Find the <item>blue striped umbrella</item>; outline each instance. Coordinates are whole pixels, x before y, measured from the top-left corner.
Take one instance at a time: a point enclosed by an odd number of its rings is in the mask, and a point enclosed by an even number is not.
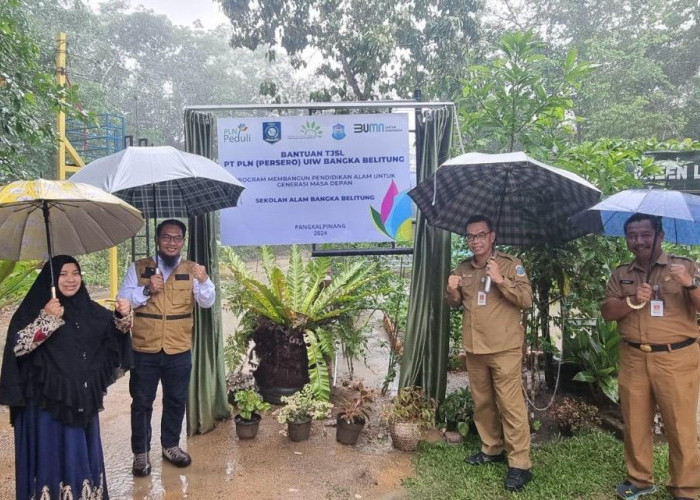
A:
[[[624,223],[633,214],[640,213],[662,217],[664,236],[665,241],[679,244],[700,245],[700,197],[674,190],[656,189],[633,189],[622,191],[611,196],[590,208],[572,217],[571,222],[586,232],[611,236],[619,236],[624,237]]]

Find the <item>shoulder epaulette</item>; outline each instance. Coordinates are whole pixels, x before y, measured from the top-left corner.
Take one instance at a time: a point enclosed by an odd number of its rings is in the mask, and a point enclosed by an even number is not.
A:
[[[691,262],[695,262],[694,259],[690,258],[691,257],[677,255],[671,254],[669,254],[669,258],[679,259],[686,260]]]

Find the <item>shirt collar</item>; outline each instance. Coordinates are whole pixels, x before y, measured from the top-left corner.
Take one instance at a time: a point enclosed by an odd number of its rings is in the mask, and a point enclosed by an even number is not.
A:
[[[663,250],[653,265],[668,265],[669,261],[669,255],[665,252]],[[646,273],[649,269],[643,269],[641,265],[637,263],[636,259],[629,264],[628,271],[632,271],[635,269],[639,270]]]

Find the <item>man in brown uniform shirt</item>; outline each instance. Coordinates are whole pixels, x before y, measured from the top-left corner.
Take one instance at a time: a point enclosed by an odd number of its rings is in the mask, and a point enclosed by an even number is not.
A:
[[[464,306],[463,342],[466,353],[469,381],[475,405],[475,422],[482,444],[480,452],[466,459],[467,463],[474,465],[506,461],[505,449],[509,466],[504,487],[511,491],[519,491],[532,479],[530,455],[530,431],[521,383],[522,347],[525,333],[521,323],[522,310],[532,306],[532,289],[521,262],[513,256],[492,250],[496,236],[491,222],[487,217],[476,215],[467,220],[467,243],[474,256],[459,264],[454,273],[447,280],[446,301],[453,307]]]
[[[664,236],[660,217],[636,213],[625,222],[625,232],[628,248],[635,256],[634,260],[615,269],[609,281],[602,310],[604,320],[617,321],[622,340],[619,351],[619,391],[625,427],[624,448],[628,479],[617,487],[618,498],[635,500],[643,495],[654,493],[652,423],[657,404],[663,417],[669,449],[670,480],[668,487],[674,499],[696,499],[700,490],[700,470],[695,423],[698,398],[700,352],[696,342],[698,334],[696,314],[700,306],[700,289],[698,285],[698,268],[692,260],[663,253],[661,246]]]

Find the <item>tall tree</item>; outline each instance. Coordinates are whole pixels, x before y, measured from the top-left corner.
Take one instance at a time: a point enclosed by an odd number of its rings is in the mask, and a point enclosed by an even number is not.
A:
[[[592,68],[590,64],[578,61],[576,51],[572,49],[563,60],[546,57],[544,44],[532,31],[505,33],[498,44],[490,50],[491,57],[482,64],[471,66],[463,85],[463,98],[459,101],[462,129],[468,138],[471,150],[499,152],[524,149],[541,157],[548,155],[550,151],[562,150],[573,134],[576,123],[572,112],[574,97]]]
[[[61,108],[74,118],[84,118],[84,114],[71,106],[75,101],[75,93],[56,84],[51,66],[42,62],[41,48],[29,30],[27,18],[19,0],[0,1],[0,184],[19,178],[28,178],[51,174],[45,163],[33,163],[31,160],[37,150],[51,151],[55,149],[54,113]]]
[[[470,49],[478,39],[478,16],[481,0],[424,0],[412,1],[378,0],[371,2],[364,0],[220,0],[233,28],[230,44],[234,47],[244,47],[252,50],[260,47],[269,48],[270,59],[274,57],[274,48],[280,48],[290,55],[293,66],[298,69],[317,59],[321,62],[315,73],[328,80],[326,96],[344,99],[368,100],[386,96],[411,97],[414,89],[421,87],[428,96],[451,97],[459,85],[459,79]]]

